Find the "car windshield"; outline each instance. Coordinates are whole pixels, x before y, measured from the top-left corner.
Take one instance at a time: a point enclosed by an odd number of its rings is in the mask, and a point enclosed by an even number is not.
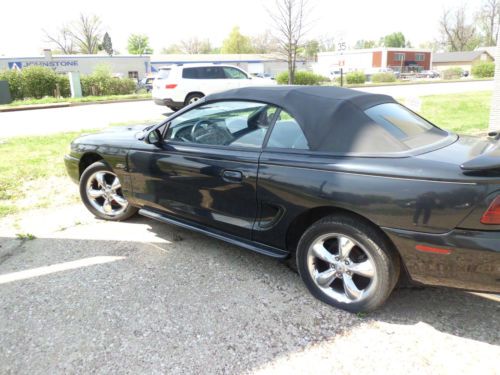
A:
[[[393,103],[385,103],[369,108],[365,112],[376,124],[380,126],[394,138],[405,146],[406,149],[413,149],[426,146],[437,142],[446,138],[449,134],[435,126],[416,114],[399,104]]]

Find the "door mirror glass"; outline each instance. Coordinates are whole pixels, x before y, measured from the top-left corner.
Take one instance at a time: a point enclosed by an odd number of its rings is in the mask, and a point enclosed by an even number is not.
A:
[[[160,143],[161,139],[161,135],[158,129],[155,129],[147,134],[145,138],[145,141],[146,143],[156,145]]]

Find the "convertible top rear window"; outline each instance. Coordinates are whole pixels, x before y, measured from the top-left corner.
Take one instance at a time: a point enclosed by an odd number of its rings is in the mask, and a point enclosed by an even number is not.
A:
[[[404,148],[409,150],[430,145],[446,138],[448,133],[436,127],[421,117],[417,115],[401,105],[396,103],[384,103],[365,110],[365,114],[374,121],[377,125],[381,127],[397,141],[404,145]]]

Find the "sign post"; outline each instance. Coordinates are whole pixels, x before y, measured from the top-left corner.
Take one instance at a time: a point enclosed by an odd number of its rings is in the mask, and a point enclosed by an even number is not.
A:
[[[82,93],[80,77],[80,73],[78,72],[68,72],[68,77],[70,84],[71,97],[74,98],[80,98],[82,97]]]
[[[342,58],[343,53],[346,49],[346,44],[342,39],[338,44],[338,48],[340,52],[341,58],[339,61],[340,71],[340,84],[342,88],[343,86],[343,66],[345,65],[345,61]]]

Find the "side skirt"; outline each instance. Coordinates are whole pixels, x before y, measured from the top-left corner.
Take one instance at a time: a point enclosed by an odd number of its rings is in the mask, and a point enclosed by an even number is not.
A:
[[[287,251],[252,241],[239,238],[214,229],[198,226],[200,225],[177,219],[163,213],[159,213],[148,209],[143,208],[138,211],[140,215],[166,223],[171,224],[197,232],[229,243],[261,254],[280,259],[285,259],[289,254]]]

